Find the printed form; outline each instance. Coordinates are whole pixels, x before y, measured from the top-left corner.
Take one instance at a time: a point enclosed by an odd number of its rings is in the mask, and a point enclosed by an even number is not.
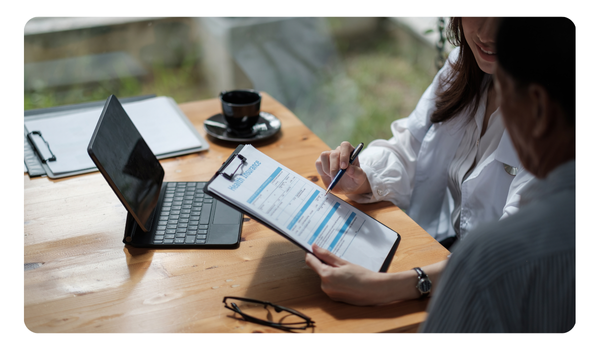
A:
[[[310,251],[313,243],[330,251],[341,258],[374,271],[379,271],[398,237],[397,233],[332,194],[325,196],[325,190],[270,158],[250,145],[246,145],[240,153],[247,158],[245,164],[237,157],[222,171],[227,174],[235,174],[230,181],[222,175],[215,178],[209,185],[209,190],[232,202],[244,210],[275,227],[279,228],[281,233]]]

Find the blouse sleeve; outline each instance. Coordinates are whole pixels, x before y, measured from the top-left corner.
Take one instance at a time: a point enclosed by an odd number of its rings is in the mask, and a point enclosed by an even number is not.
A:
[[[391,124],[392,138],[385,140],[380,139],[372,141],[366,149],[360,154],[359,159],[361,167],[365,172],[371,186],[371,193],[356,195],[347,195],[351,199],[360,203],[368,203],[382,201],[390,201],[402,209],[408,209],[414,183],[417,157],[424,137],[431,124],[430,117],[435,108],[436,91],[439,83],[439,77],[451,68],[449,62],[455,59],[458,55],[458,47],[450,55],[444,66],[437,74],[432,83],[423,94],[413,112],[407,118],[396,120]]]
[[[395,120],[391,126],[393,137],[388,140],[374,140],[359,156],[361,167],[365,172],[371,186],[371,193],[358,195],[348,195],[350,199],[360,203],[367,203],[381,201],[390,201],[404,210],[408,207],[413,184],[417,157],[420,148],[421,142],[412,136],[404,120]]]

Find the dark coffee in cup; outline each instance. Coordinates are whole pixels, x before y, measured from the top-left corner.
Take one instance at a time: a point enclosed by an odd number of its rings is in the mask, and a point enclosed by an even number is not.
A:
[[[220,93],[220,97],[223,115],[230,129],[235,132],[242,134],[252,132],[252,128],[258,121],[260,113],[261,97],[260,93],[254,90],[233,90],[231,91],[225,91]]]

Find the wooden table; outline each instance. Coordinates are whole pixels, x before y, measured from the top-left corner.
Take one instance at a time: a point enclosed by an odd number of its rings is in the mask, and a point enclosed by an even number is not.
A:
[[[415,331],[425,318],[427,301],[417,300],[376,307],[360,307],[332,301],[321,291],[319,278],[304,262],[305,253],[293,244],[255,221],[245,217],[241,246],[235,250],[147,250],[125,246],[122,242],[126,211],[99,172],[57,180],[24,177],[24,321],[29,330],[38,332],[280,332],[275,329],[238,320],[223,306],[222,299],[226,295],[247,297],[269,301],[299,310],[317,322],[313,332],[390,332]],[[268,95],[264,93],[262,109],[277,116],[282,122],[282,131],[272,139],[253,144],[258,149],[300,174],[323,186],[313,165],[320,152],[329,148],[292,113]],[[449,253],[400,210],[389,203],[354,205],[401,234],[402,238],[389,271],[396,272],[444,260]],[[211,143],[208,151],[161,161],[164,168],[166,181],[207,181],[237,145],[208,138],[202,126],[204,120],[220,111],[218,99],[180,104],[181,108],[198,130]]]

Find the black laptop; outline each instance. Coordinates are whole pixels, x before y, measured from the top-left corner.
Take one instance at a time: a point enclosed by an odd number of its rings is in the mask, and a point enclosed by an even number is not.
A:
[[[88,153],[110,186],[124,205],[128,212],[123,242],[135,247],[156,248],[238,248],[240,243],[243,215],[238,211],[204,193],[205,182],[163,182],[164,170],[116,97],[112,94],[106,102],[88,147]]]

